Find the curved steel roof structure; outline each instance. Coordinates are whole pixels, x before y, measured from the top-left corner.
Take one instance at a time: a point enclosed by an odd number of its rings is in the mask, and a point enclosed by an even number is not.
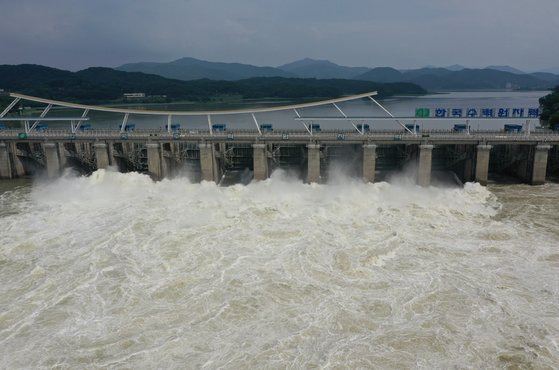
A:
[[[207,116],[209,130],[213,135],[211,120],[211,116],[218,115],[251,114],[259,134],[261,130],[254,113],[262,113],[287,110],[293,110],[299,119],[303,119],[300,115],[297,109],[327,105],[332,105],[340,112],[344,119],[351,123],[356,130],[362,134],[364,129],[360,130],[353,122],[353,118],[348,117],[339,107],[337,103],[366,98],[370,99],[407,131],[412,132],[385,108],[372,97],[378,94],[375,91],[338,98],[300,104],[296,104],[263,108],[228,110],[204,111],[170,111],[135,109],[121,108],[79,104],[37,97],[15,93],[8,94],[15,99],[0,115],[0,120],[21,100],[47,104],[46,108],[31,126],[26,122],[26,132],[32,131],[42,119],[43,119],[53,106],[72,108],[84,110],[81,120],[75,124],[72,122],[72,132],[78,129],[82,121],[90,111],[95,111],[117,113],[124,114],[124,118],[120,128],[123,133],[130,114],[139,115],[150,115],[167,116],[167,128],[170,133],[171,129],[171,121],[173,116]],[[304,123],[303,125],[312,136],[312,132]]]
[[[196,116],[240,114],[249,114],[269,112],[296,109],[319,106],[354,100],[358,99],[371,97],[377,95],[377,92],[366,93],[338,98],[307,103],[263,108],[231,110],[203,111],[166,111],[118,108],[80,104],[54,100],[37,97],[14,93],[9,93],[12,98],[58,106],[87,110],[127,114],[149,115],[182,116]]]

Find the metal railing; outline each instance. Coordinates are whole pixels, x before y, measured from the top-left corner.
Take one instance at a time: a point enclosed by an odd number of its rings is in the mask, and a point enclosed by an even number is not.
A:
[[[277,129],[273,131],[260,133],[255,129],[237,129],[225,131],[215,131],[211,132],[207,129],[182,129],[170,133],[161,129],[140,129],[133,131],[122,132],[112,129],[97,129],[81,131],[74,133],[65,129],[49,129],[41,131],[33,131],[24,135],[20,129],[1,129],[0,134],[0,139],[17,140],[46,140],[50,139],[67,140],[152,140],[201,139],[222,139],[226,140],[247,139],[275,139],[282,140],[299,139],[334,140],[371,141],[375,139],[381,140],[408,141],[412,140],[435,141],[451,140],[456,141],[513,141],[524,142],[528,141],[559,142],[559,131],[543,130],[528,133],[524,132],[517,133],[500,130],[473,130],[469,132],[458,132],[451,130],[424,130],[415,134],[400,130],[370,130],[362,134],[348,129],[332,130],[322,130],[311,134],[304,129]]]

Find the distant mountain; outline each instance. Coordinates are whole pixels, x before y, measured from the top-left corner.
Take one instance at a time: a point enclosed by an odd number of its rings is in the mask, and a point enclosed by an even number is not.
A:
[[[463,66],[458,64],[455,64],[450,66],[444,67],[444,68],[451,71],[459,71],[467,68]]]
[[[430,84],[434,89],[452,89],[456,88],[461,89],[507,89],[514,88],[533,89],[544,88],[550,85],[546,82],[538,79],[532,76],[526,75],[520,75],[508,72],[499,71],[490,69],[466,69],[461,71],[453,72],[438,81],[431,81]]]
[[[501,65],[491,65],[493,66],[489,66],[485,67],[485,69],[489,69],[516,74],[526,74],[526,72],[520,70],[510,66],[505,65],[499,66]]]
[[[458,71],[464,69],[466,69],[467,68],[463,66],[458,64],[453,64],[455,65],[452,65],[444,67],[438,67],[434,65],[427,65],[421,68],[418,69],[420,70],[427,69],[440,69],[440,68],[452,71]],[[417,68],[415,69],[400,69],[401,72],[406,72],[416,70],[418,70]]]
[[[409,70],[405,72],[405,76],[404,80],[414,79],[417,78],[442,77],[450,75],[459,71],[454,72],[444,68],[437,67],[435,68],[425,68],[413,70]]]
[[[186,57],[167,63],[145,62],[125,64],[116,68],[117,70],[129,72],[140,72],[150,74],[155,74],[166,78],[182,80],[186,81],[207,78],[207,79],[232,81],[256,77],[295,77],[295,76],[280,69],[272,67],[262,67],[245,64],[235,63],[210,62],[193,58]]]
[[[44,84],[55,84],[60,81],[66,81],[72,83],[79,83],[79,78],[77,78],[73,72],[40,65],[28,64],[21,64],[19,65],[0,65],[0,75],[2,76],[0,88],[11,88],[12,86],[21,87],[33,84],[39,85]]]
[[[175,80],[139,72],[127,72],[101,67],[92,67],[75,73],[37,65],[0,65],[0,89],[53,99],[95,103],[121,100],[125,92],[141,92],[147,95],[165,95],[168,101],[178,100],[205,101],[226,96],[241,96],[245,98],[279,98],[296,99],[322,97],[335,97],[372,91],[378,91],[381,97],[397,94],[425,94],[425,90],[418,86],[410,83],[400,83],[384,84],[361,80],[323,79],[308,79],[273,77],[260,77],[235,81],[218,81],[205,79],[188,81]]]
[[[379,67],[375,68],[342,66],[327,60],[319,60],[306,58],[277,67],[260,67],[246,64],[210,62],[193,58],[183,58],[167,63],[135,63],[122,65],[116,70],[131,72],[139,72],[161,76],[167,78],[188,81],[206,78],[212,80],[236,81],[256,77],[273,77],[329,79],[352,79],[383,83],[391,83],[402,82],[418,84],[423,87],[430,90],[518,89],[547,89],[559,84],[559,76],[548,72],[540,72],[529,74],[510,66],[491,65],[483,69],[470,69],[458,64],[444,67],[427,66],[419,69],[399,70],[389,67]]]
[[[307,78],[328,79],[332,78],[337,79],[352,79],[368,71],[371,68],[363,67],[353,67],[341,66],[327,60],[316,60],[308,58],[307,58],[280,66],[278,68],[286,72],[301,78]]]
[[[518,74],[490,69],[465,69],[457,71],[453,71],[443,68],[425,68],[414,70],[408,70],[403,72],[399,75],[392,69],[379,69],[378,68],[367,72],[355,78],[372,81],[393,82],[410,82],[432,91],[443,90],[443,91],[454,90],[497,89],[547,89],[553,87],[559,80],[559,76],[548,74]]]
[[[559,67],[555,67],[557,68],[548,68],[537,72],[551,73],[554,74],[559,75]]]
[[[427,84],[432,80],[438,80],[443,77],[452,74],[453,72],[444,68],[426,67],[420,69],[399,71],[389,67],[381,67],[379,68],[375,68],[357,77],[359,79],[382,82],[408,82],[412,80],[416,80]]]
[[[137,63],[138,69],[158,71],[153,73],[129,72],[107,68],[90,68],[75,73],[38,65],[0,65],[0,88],[24,92],[34,95],[77,100],[113,100],[122,98],[123,92],[144,92],[148,95],[165,95],[172,100],[202,100],[225,95],[240,95],[244,97],[283,97],[290,98],[323,96],[327,97],[355,93],[366,87],[388,95],[393,93],[420,94],[424,91],[418,86],[431,91],[499,89],[551,89],[559,84],[559,75],[542,72],[521,74],[491,69],[463,69],[454,71],[444,68],[425,68],[401,71],[388,67],[369,68],[340,66],[328,61],[305,59],[282,66],[285,70],[269,67],[258,67],[233,63],[213,63],[190,58],[184,58],[170,63]],[[176,68],[185,79],[187,74],[200,73],[205,79],[189,80],[171,79],[159,75],[165,68]],[[313,78],[273,77],[252,77],[270,73],[291,76],[301,74]],[[345,78],[325,78],[329,76],[350,76]],[[208,79],[220,77],[227,78],[223,80]],[[243,83],[233,84],[234,79]],[[268,87],[260,85],[268,82]]]
[[[400,82],[405,80],[405,73],[390,67],[378,67],[370,70],[356,77],[358,79],[380,82]]]
[[[121,99],[124,92],[143,92],[149,95],[166,95],[172,98],[184,97],[194,95],[200,88],[195,84],[187,85],[184,81],[166,79],[160,76],[145,74],[136,72],[132,73],[119,71],[109,68],[93,67],[77,72],[64,71],[39,65],[22,64],[24,65],[0,65],[0,87],[8,91],[15,91],[31,95],[63,100],[84,101],[107,101]]]
[[[551,73],[541,72],[534,72],[536,73],[531,73],[530,75],[541,80],[549,82],[555,84],[559,84],[559,75]]]

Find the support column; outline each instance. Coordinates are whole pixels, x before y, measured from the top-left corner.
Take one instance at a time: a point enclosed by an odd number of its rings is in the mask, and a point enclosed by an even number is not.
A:
[[[2,142],[0,142],[0,179],[9,179],[13,178],[12,172],[12,168],[11,164],[10,157],[6,143]]]
[[[171,145],[170,143],[168,148],[172,150],[166,150],[167,146],[166,144],[162,145],[161,156],[162,174],[162,178],[171,178],[173,174],[173,154]]]
[[[532,168],[531,181],[531,185],[543,185],[545,182],[547,171],[548,152],[551,147],[550,145],[537,145],[535,149]]]
[[[83,146],[84,144],[80,142],[74,142],[74,146],[76,155],[78,158],[83,158],[84,156],[84,150]]]
[[[219,183],[220,175],[217,167],[217,163],[214,151],[213,144],[203,143],[199,143],[200,155],[201,180],[206,181],[214,181],[215,183]]]
[[[253,176],[254,180],[265,180],[269,177],[269,173],[267,151],[267,144],[252,144],[253,150],[253,170],[254,174]]]
[[[308,162],[307,183],[319,183],[321,175],[320,170],[320,144],[307,144],[308,152],[308,157],[307,155]]]
[[[473,153],[471,153],[467,154],[471,156],[465,159],[464,163],[463,172],[463,178],[464,182],[469,182],[473,181]]]
[[[64,144],[63,142],[59,142],[58,144],[57,142],[57,146],[59,157],[60,165],[61,169],[65,168],[67,165],[67,160],[65,152]]]
[[[491,145],[478,145],[477,148],[476,162],[475,177],[476,182],[477,182],[484,186],[487,185],[489,165]]]
[[[110,142],[106,145],[108,146],[109,164],[111,166],[115,166],[118,170],[118,164],[117,159],[115,156],[115,151],[114,147],[115,143],[114,142]]]
[[[131,153],[135,152],[134,151],[134,143],[128,142],[129,141],[124,141],[123,143],[122,141],[122,146],[123,150],[122,155],[123,153],[124,158],[130,158]]]
[[[418,168],[418,176],[417,181],[418,185],[425,187],[430,186],[431,182],[432,153],[433,145],[420,145],[419,159]]]
[[[154,179],[159,181],[162,177],[161,162],[160,143],[146,143],[147,150],[148,168],[148,174]]]
[[[26,174],[25,168],[23,164],[23,163],[17,154],[18,153],[17,144],[16,142],[12,142],[9,146],[9,152],[11,152],[11,156],[13,168],[13,172],[15,173],[15,178],[24,177]]]
[[[44,143],[43,146],[45,157],[45,161],[47,170],[47,174],[49,178],[54,178],[60,175],[60,161],[59,161],[57,145],[54,143]]]
[[[95,152],[97,169],[106,169],[109,165],[109,157],[106,143],[94,143],[94,148]]]
[[[376,163],[376,149],[378,147],[374,144],[364,144],[363,147],[363,178],[365,182],[369,182],[373,183],[375,181]]]

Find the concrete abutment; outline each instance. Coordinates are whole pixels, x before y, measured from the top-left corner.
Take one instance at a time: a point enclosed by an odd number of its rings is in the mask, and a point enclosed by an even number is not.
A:
[[[483,185],[487,185],[488,178],[489,166],[490,154],[492,146],[490,145],[477,145],[476,157],[475,176],[475,181]]]
[[[216,149],[214,144],[206,143],[199,143],[200,158],[201,178],[204,181],[212,181],[218,184],[220,181],[222,174],[221,168],[218,167],[219,163],[216,157]]]
[[[307,183],[319,183],[321,178],[320,163],[320,144],[308,144],[307,147],[308,151],[307,158],[308,162],[307,175]]]
[[[10,154],[8,150],[8,146],[5,142],[0,142],[0,179],[12,179],[13,177],[10,155]]]
[[[47,142],[43,143],[43,147],[45,158],[45,162],[47,173],[48,178],[54,178],[60,175],[61,168],[60,164],[58,148],[57,143]]]
[[[376,167],[376,153],[377,145],[373,144],[364,144],[363,147],[363,169],[362,167],[363,175],[363,180],[366,182],[375,183]]]
[[[146,143],[147,152],[148,170],[148,174],[155,180],[162,180],[162,163],[161,152],[159,143]]]
[[[422,144],[419,148],[418,175],[417,180],[418,185],[425,187],[430,186],[431,182],[432,157],[433,145]]]
[[[257,143],[252,145],[253,151],[253,176],[254,180],[265,180],[269,177],[269,173],[268,152],[266,144]]]
[[[545,183],[547,173],[548,155],[551,145],[537,145],[534,152],[531,177],[530,183],[533,185],[541,185]]]
[[[110,164],[109,160],[108,145],[105,143],[96,143],[92,146],[94,146],[95,154],[97,169],[106,169]]]

